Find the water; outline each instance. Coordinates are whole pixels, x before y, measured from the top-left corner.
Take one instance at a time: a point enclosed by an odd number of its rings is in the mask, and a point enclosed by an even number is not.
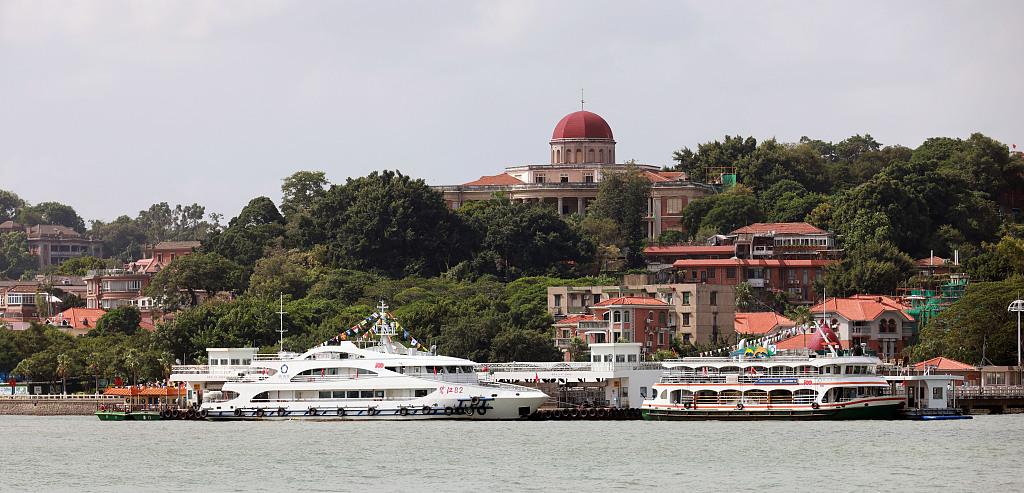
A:
[[[1024,414],[941,422],[875,421],[839,422],[441,422],[318,422],[296,421],[242,422],[102,422],[93,417],[0,416],[0,491],[581,491],[590,490],[729,491],[1024,491],[1020,463],[1024,456]]]

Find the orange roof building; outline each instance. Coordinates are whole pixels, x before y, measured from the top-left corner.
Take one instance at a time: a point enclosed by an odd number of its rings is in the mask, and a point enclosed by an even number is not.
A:
[[[76,307],[67,309],[48,320],[50,324],[60,329],[73,335],[83,335],[94,329],[99,318],[107,312],[102,309]]]
[[[770,335],[782,329],[794,327],[796,323],[782,315],[772,312],[737,312],[734,316],[734,326],[736,334],[747,335]]]
[[[830,298],[810,309],[817,320],[825,319],[835,329],[840,340],[853,346],[864,346],[877,353],[880,358],[887,361],[897,361],[901,356],[903,351],[917,332],[917,321],[908,313],[909,307],[891,297],[879,295],[857,295],[849,298]]]

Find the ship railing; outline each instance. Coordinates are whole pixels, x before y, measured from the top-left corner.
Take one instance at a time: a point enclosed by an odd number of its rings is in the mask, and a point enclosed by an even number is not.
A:
[[[14,395],[0,395],[0,400],[11,400],[15,401],[24,400],[92,400],[117,401],[123,401],[125,396],[119,396],[100,394],[16,394]]]
[[[987,385],[983,386],[973,385],[958,385],[956,388],[956,398],[966,398],[989,397],[993,398],[1002,397],[1010,398],[1015,397],[1024,397],[1024,386],[1016,385]]]
[[[550,363],[496,363],[480,364],[476,366],[477,371],[500,372],[555,372],[594,371],[635,370],[654,370],[665,369],[661,362],[554,362]]]
[[[252,356],[252,361],[273,361],[290,360],[298,357],[301,353],[285,352],[279,353],[272,353],[256,354]]]
[[[304,382],[308,383],[325,382],[348,381],[375,378],[380,378],[380,376],[375,374],[359,374],[358,376],[354,375],[297,375],[291,378],[290,382]]]
[[[483,386],[496,387],[501,389],[508,390],[517,391],[528,390],[532,391],[537,389],[529,387],[502,382],[492,381],[489,380],[485,381],[480,381],[479,384]]]
[[[666,372],[660,380],[664,383],[761,383],[767,384],[778,383],[793,383],[791,382],[773,382],[773,380],[794,379],[802,379],[807,378],[815,380],[815,383],[833,380],[818,373],[796,374],[787,374],[783,375],[779,374],[752,375],[726,374],[713,374],[703,375],[699,373],[693,374],[681,374],[670,372]]]
[[[200,375],[229,375],[236,374],[240,372],[252,370],[252,366],[242,365],[173,365],[171,371],[172,374]]]

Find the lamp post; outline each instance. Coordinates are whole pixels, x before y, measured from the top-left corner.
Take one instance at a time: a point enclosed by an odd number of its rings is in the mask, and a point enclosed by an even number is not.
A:
[[[1017,316],[1017,339],[1018,369],[1020,369],[1022,365],[1021,350],[1021,312],[1024,312],[1024,300],[1018,299],[1010,303],[1008,307],[1008,312],[1016,312]]]

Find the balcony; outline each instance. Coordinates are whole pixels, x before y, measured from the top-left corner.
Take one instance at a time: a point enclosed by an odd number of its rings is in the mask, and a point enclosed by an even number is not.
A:
[[[754,288],[763,288],[767,287],[768,283],[766,279],[751,278],[746,280],[747,284]]]

